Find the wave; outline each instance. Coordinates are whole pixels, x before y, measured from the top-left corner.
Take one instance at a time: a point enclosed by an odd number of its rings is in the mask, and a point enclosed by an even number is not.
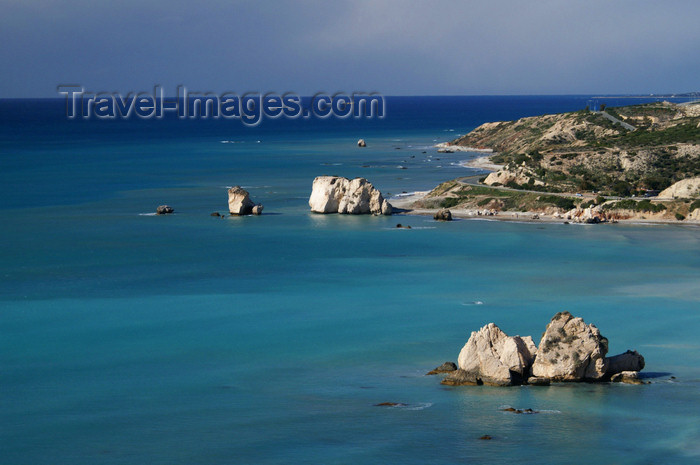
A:
[[[413,191],[409,192],[397,194],[391,197],[390,200],[393,198],[394,199],[406,197],[409,197],[415,195],[425,194],[428,191]]]
[[[149,213],[138,213],[139,216],[157,216],[157,213],[151,212]]]

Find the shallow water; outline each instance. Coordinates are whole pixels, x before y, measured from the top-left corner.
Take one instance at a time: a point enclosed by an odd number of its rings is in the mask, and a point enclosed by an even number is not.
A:
[[[320,174],[364,175],[385,193],[424,189],[470,170],[428,160],[460,161],[469,154],[438,154],[428,146],[453,124],[425,125],[423,115],[406,109],[383,127],[360,127],[369,147],[362,152],[354,146],[356,132],[335,127],[299,134],[264,127],[255,134],[206,126],[206,134],[181,134],[169,127],[135,136],[130,124],[93,133],[94,126],[72,127],[67,135],[56,129],[61,123],[35,122],[40,137],[14,140],[2,158],[3,227],[0,248],[0,358],[2,382],[0,444],[4,464],[86,464],[489,463],[540,463],[691,464],[700,460],[700,292],[700,228],[686,226],[520,224],[478,220],[437,223],[426,217],[356,217],[311,215],[306,204],[313,177]],[[446,360],[454,360],[471,332],[493,320],[508,334],[532,335],[537,342],[551,316],[564,309],[597,325],[610,342],[611,354],[635,348],[644,355],[652,384],[642,386],[569,384],[546,387],[446,387],[424,373]],[[226,185],[243,184],[265,207],[264,216],[218,219],[208,213],[226,209]],[[463,109],[463,121],[475,120],[487,111],[472,102]],[[146,216],[164,202],[176,207],[174,216]],[[536,415],[518,415],[500,410],[507,406],[540,410]],[[556,111],[577,101],[562,98],[548,103]],[[536,114],[542,104],[510,103]],[[442,102],[422,102],[433,114]],[[380,402],[400,402],[405,406],[377,407]],[[221,144],[247,136],[251,143]],[[414,228],[396,230],[397,221]]]

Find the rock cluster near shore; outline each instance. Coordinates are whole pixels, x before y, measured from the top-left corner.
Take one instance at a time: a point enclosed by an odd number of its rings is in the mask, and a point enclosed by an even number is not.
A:
[[[579,208],[575,208],[567,212],[562,215],[564,219],[572,221],[576,223],[596,224],[606,222],[611,219],[602,208],[601,206],[591,206],[583,209]]]
[[[235,186],[228,190],[228,199],[229,211],[231,215],[249,215],[251,214],[258,215],[262,214],[263,206],[260,204],[256,204],[250,199],[249,192],[239,186]]]
[[[458,356],[458,368],[449,372],[441,383],[448,385],[488,385],[505,386],[525,384],[546,385],[551,382],[574,381],[619,381],[639,384],[638,373],[644,366],[644,359],[637,351],[629,351],[613,357],[607,357],[608,341],[593,324],[587,324],[580,318],[575,317],[568,312],[560,312],[555,315],[547,326],[538,348],[531,337],[508,336],[492,322],[473,333]],[[445,372],[449,365],[444,364],[434,372]]]
[[[319,176],[314,179],[309,204],[312,212],[319,213],[370,214],[380,215],[390,215],[392,211],[392,206],[372,184],[364,178],[356,178],[351,180],[343,177],[333,176]]]

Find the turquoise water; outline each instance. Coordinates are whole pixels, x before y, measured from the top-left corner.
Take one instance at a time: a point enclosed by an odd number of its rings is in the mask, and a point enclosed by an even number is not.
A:
[[[154,123],[68,126],[58,119],[33,117],[4,126],[1,174],[3,224],[0,239],[0,452],[3,464],[267,464],[522,463],[691,464],[700,461],[700,228],[689,226],[519,224],[480,220],[437,223],[426,217],[357,217],[311,215],[306,204],[314,175],[366,176],[384,192],[427,189],[442,180],[471,172],[454,164],[471,154],[438,154],[429,145],[473,128],[496,107],[518,116],[577,108],[580,98],[525,99],[504,97],[493,101],[464,101],[440,118],[424,118],[446,105],[441,99],[416,99],[394,111],[395,118],[379,125],[293,127],[267,126],[254,131],[204,124],[201,129]],[[503,388],[445,387],[423,373],[446,360],[454,360],[472,331],[493,320],[508,334],[532,335],[537,340],[553,314],[564,309],[597,325],[609,340],[612,354],[635,348],[645,356],[652,383],[644,386],[590,384]],[[208,213],[226,210],[226,185],[246,185],[254,199],[265,204],[264,216],[217,219]],[[145,215],[164,202],[176,207],[176,215],[160,217]],[[499,410],[505,406],[541,410],[537,415],[515,415]],[[404,407],[375,407],[379,402],[402,402]],[[368,140],[367,150],[353,146],[360,136]],[[412,230],[394,229],[398,222],[412,225]]]

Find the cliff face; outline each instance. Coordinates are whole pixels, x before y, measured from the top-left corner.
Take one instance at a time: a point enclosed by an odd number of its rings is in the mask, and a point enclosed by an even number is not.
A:
[[[700,175],[700,105],[677,105],[666,102],[609,109],[604,113],[585,111],[525,118],[516,121],[485,123],[461,138],[452,141],[453,145],[492,149],[500,153],[491,157],[492,162],[504,164],[503,173],[491,176],[485,184],[493,185],[530,186],[543,185],[544,190],[566,192],[595,191],[624,196],[642,192],[648,189],[661,190],[684,178]]]

